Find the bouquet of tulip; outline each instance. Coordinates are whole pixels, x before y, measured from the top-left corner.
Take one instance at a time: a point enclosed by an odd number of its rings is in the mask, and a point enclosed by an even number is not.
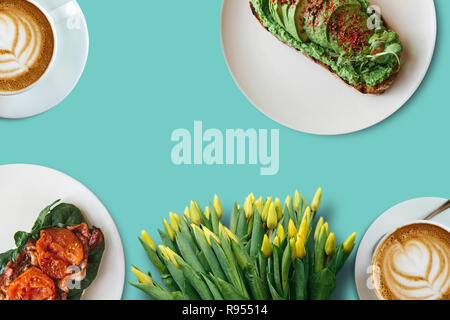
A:
[[[191,200],[190,207],[185,208],[184,217],[170,212],[170,220],[163,219],[164,229],[159,231],[163,244],[158,248],[145,230],[139,239],[149,259],[161,275],[165,288],[156,282],[150,273],[145,273],[134,266],[132,270],[139,282],[129,282],[155,299],[162,300],[186,299],[219,300],[256,300],[279,299],[304,300],[309,299],[318,300],[329,299],[337,285],[336,276],[348,258],[354,246],[356,233],[352,234],[345,242],[337,246],[334,233],[330,232],[328,224],[321,217],[317,222],[313,233],[316,215],[321,203],[322,191],[319,187],[310,206],[297,190],[293,199],[288,195],[282,209],[280,198],[257,199],[250,193],[242,207],[235,203],[231,216],[231,222],[228,229],[220,221],[222,217],[222,207],[219,199],[216,195],[213,202],[202,211],[197,202]]]

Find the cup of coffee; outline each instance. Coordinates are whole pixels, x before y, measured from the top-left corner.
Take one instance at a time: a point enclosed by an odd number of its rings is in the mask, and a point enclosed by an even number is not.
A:
[[[14,95],[22,93],[30,89],[43,79],[51,69],[53,64],[57,46],[53,18],[35,0],[0,0],[0,95]]]
[[[450,229],[440,224],[428,221],[416,221],[400,227],[383,238],[374,253],[372,261],[372,280],[377,297],[382,300],[450,300]]]

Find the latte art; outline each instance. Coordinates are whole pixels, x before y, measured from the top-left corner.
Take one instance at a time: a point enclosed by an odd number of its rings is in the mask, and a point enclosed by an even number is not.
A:
[[[15,8],[4,9],[0,9],[0,78],[4,79],[12,77],[16,77],[28,71],[33,65],[39,57],[40,52],[40,48],[42,44],[42,36],[39,30],[39,26],[34,19]]]
[[[448,232],[440,227],[429,224],[415,224],[399,229],[380,246],[374,260],[375,286],[379,294],[386,299],[414,300],[441,300],[450,298],[450,236]]]
[[[29,2],[24,0],[0,0],[0,91],[16,91],[21,90],[29,86],[38,80],[45,72],[51,61],[53,55],[54,43],[53,32],[50,23],[42,12],[35,6]]]

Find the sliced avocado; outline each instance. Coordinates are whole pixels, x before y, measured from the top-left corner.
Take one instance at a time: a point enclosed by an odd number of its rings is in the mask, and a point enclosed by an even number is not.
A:
[[[304,42],[308,40],[308,38],[304,30],[304,14],[307,7],[307,3],[311,0],[295,0],[295,4],[289,1],[283,0],[268,0],[270,13],[274,20],[278,24],[291,34],[295,38],[299,41]]]
[[[269,9],[272,17],[275,21],[278,24],[284,28],[285,28],[283,19],[282,8],[281,0],[268,0],[269,2]]]
[[[307,42],[308,38],[304,30],[304,16],[307,6],[308,0],[296,0],[296,3],[293,5],[287,5],[287,21],[285,21],[286,30],[293,36],[298,40],[302,42]]]
[[[339,53],[346,52],[356,52],[362,45],[366,45],[370,36],[374,33],[368,29],[367,25],[368,15],[364,12],[359,4],[350,4],[337,10],[336,10],[330,20],[330,25],[334,25],[335,29],[328,28],[327,32],[328,36],[328,41],[331,45],[332,49]],[[343,28],[345,30],[350,34],[357,33],[357,37],[352,37],[359,40],[353,40],[344,41],[337,36]],[[359,21],[355,22],[354,19],[355,14],[360,17]],[[335,22],[339,20],[339,24]],[[340,26],[336,28],[337,24]]]
[[[336,13],[342,12],[344,10],[348,10],[350,6],[352,11],[361,12],[361,3],[357,0],[313,0],[306,13],[307,21],[306,20],[307,25],[306,29],[308,37],[315,42],[326,48],[335,50],[336,48],[334,41],[330,41],[329,32],[330,21],[332,21]]]
[[[308,7],[309,3],[310,0],[300,0],[300,3],[296,6],[298,7],[296,15],[296,20],[297,32],[299,36],[303,41],[307,41],[308,37],[305,30],[305,14]]]
[[[290,24],[290,20],[289,13],[291,5],[290,3],[285,3],[281,4],[281,17],[283,21],[283,25],[285,30],[288,30]]]
[[[308,3],[305,14],[305,24],[304,28],[306,33],[311,40],[313,41],[317,38],[315,32],[314,28],[316,24],[316,20],[319,16],[319,13],[326,4],[328,0],[309,0]]]

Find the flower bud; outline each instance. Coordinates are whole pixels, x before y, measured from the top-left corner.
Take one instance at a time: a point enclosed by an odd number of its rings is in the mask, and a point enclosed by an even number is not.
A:
[[[272,247],[268,237],[266,233],[264,236],[262,247],[261,250],[265,256],[267,258],[271,257],[272,253]]]
[[[138,279],[139,283],[150,285],[153,285],[153,282],[149,275],[134,267],[132,267],[132,271],[136,278]]]
[[[325,251],[328,256],[330,256],[335,253],[336,249],[336,245],[335,236],[333,232],[331,233],[330,233],[327,239],[325,246]]]
[[[284,228],[282,224],[279,224],[277,232],[277,237],[279,238],[280,242],[280,243],[284,240],[286,236]]]
[[[297,232],[297,230],[294,223],[292,219],[290,219],[288,226],[288,235],[289,239],[290,239],[296,236]]]
[[[281,202],[279,198],[276,198],[275,201],[275,206],[277,214],[277,217],[279,221],[281,220],[282,216],[282,211]]]
[[[311,208],[314,212],[318,210],[321,204],[322,194],[322,189],[319,187],[315,195],[311,204]]]
[[[296,257],[300,259],[303,259],[306,255],[306,250],[305,245],[301,237],[298,237],[297,239],[295,249],[296,247]]]
[[[323,217],[321,217],[317,224],[315,231],[314,238],[314,240],[317,240],[322,227],[324,223],[324,221]]]
[[[278,223],[278,219],[276,210],[275,205],[274,203],[271,203],[269,209],[267,221],[267,227],[270,229],[274,229],[276,228]]]
[[[165,230],[169,237],[171,241],[174,241],[175,239],[175,233],[169,224],[166,219],[163,219],[163,222]]]
[[[157,249],[155,244],[154,242],[145,230],[142,230],[141,235],[142,240],[154,251],[156,252]]]
[[[353,249],[355,242],[356,237],[356,233],[354,233],[343,243],[344,251],[348,254],[350,254]]]
[[[300,203],[301,199],[301,196],[297,189],[295,192],[294,199],[294,209],[297,211],[299,208]]]
[[[219,219],[219,220],[221,219],[223,215],[222,206],[218,196],[216,194],[214,197],[214,201],[213,205]]]
[[[190,217],[193,223],[197,224],[198,226],[201,222],[201,212],[200,212],[198,204],[194,201],[191,201],[190,206]]]

